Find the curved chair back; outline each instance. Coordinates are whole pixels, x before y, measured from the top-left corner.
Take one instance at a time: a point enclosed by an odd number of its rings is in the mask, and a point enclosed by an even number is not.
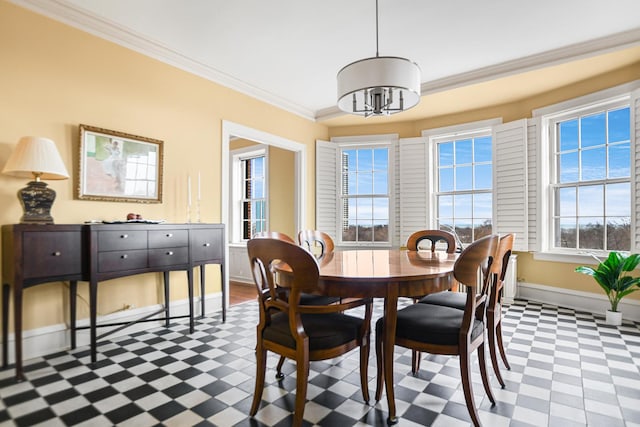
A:
[[[317,257],[320,258],[328,254],[333,252],[335,247],[333,239],[328,234],[318,230],[301,230],[297,236],[299,245],[307,249]]]
[[[288,242],[289,243],[294,243],[295,245],[295,241],[290,237],[287,234],[275,231],[262,231],[264,232],[259,232],[254,235],[253,238],[258,239],[264,238],[268,238],[275,239]]]
[[[448,253],[454,253],[456,250],[456,238],[452,233],[442,230],[421,230],[416,232],[415,232],[409,237],[406,245],[408,250],[412,251],[416,251],[421,247],[421,243],[426,240],[431,242],[430,249],[432,252],[436,250],[436,244],[441,241],[445,242],[447,246],[446,251]]]
[[[486,278],[484,270],[486,266],[493,265],[492,261],[495,257],[499,237],[496,235],[490,235],[476,240],[463,250],[456,262],[454,266],[454,276],[456,280],[466,286],[468,293],[472,291],[475,295],[479,281],[479,277]],[[482,280],[484,286],[485,280]]]

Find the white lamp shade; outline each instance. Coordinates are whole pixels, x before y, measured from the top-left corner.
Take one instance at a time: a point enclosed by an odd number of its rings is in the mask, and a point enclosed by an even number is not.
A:
[[[36,174],[40,174],[41,179],[53,180],[68,179],[69,175],[54,142],[48,138],[27,136],[29,137],[22,137],[7,162],[3,170],[3,174],[19,177],[27,178],[31,178]]]
[[[404,111],[418,104],[421,90],[420,69],[417,64],[404,58],[384,56],[386,57],[373,57],[364,59],[351,63],[340,70],[337,76],[338,98],[338,106],[342,111],[353,113],[353,94],[356,94],[358,105],[362,105],[364,101],[364,90],[375,88],[390,88],[397,92],[402,91],[404,100]],[[399,97],[395,96],[393,102],[389,107],[393,109],[399,108]]]

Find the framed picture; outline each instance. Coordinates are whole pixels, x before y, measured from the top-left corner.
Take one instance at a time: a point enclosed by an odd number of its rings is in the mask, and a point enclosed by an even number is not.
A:
[[[80,124],[80,140],[78,178],[78,198],[88,200],[127,202],[156,203],[162,203],[163,159],[163,141]]]

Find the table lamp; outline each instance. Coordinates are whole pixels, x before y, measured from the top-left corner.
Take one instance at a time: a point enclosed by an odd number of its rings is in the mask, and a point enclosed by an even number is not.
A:
[[[21,138],[6,164],[3,170],[3,174],[25,178],[34,178],[26,186],[18,191],[18,197],[23,207],[24,213],[20,221],[21,223],[44,224],[53,224],[53,218],[50,213],[56,194],[54,190],[47,188],[47,184],[41,179],[55,180],[68,179],[69,175],[54,142],[48,138],[27,136]]]

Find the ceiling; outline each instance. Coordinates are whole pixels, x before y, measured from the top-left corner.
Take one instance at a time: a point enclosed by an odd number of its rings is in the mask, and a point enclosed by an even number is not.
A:
[[[10,0],[14,3],[260,99],[304,117],[334,126],[366,123],[362,117],[343,114],[336,109],[336,74],[344,65],[376,54],[375,0]],[[526,3],[512,0],[379,0],[379,52],[381,56],[401,56],[416,62],[422,70],[422,100],[417,108],[389,117],[377,117],[372,120],[414,120],[460,110],[460,98],[468,109],[512,101],[528,94],[539,93],[640,61],[640,0],[537,0]]]

